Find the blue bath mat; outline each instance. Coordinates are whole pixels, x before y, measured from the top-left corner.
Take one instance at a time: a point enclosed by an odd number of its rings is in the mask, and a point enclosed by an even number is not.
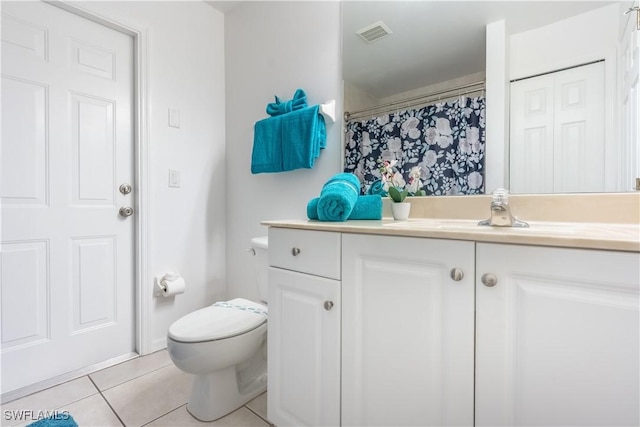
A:
[[[62,415],[56,415],[48,418],[44,418],[33,423],[28,425],[27,427],[78,427],[78,425],[75,421],[71,415],[67,414]]]

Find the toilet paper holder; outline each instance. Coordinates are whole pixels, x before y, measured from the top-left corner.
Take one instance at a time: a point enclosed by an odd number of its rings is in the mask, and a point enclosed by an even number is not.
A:
[[[155,296],[162,296],[165,291],[166,293],[167,287],[165,281],[173,281],[179,278],[180,274],[176,272],[169,272],[161,276],[156,276],[155,281]]]

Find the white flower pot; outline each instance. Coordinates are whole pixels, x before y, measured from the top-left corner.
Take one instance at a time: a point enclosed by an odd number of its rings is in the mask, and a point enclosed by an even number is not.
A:
[[[404,202],[400,203],[392,202],[391,207],[393,218],[396,220],[407,220],[409,216],[411,205],[409,202]]]

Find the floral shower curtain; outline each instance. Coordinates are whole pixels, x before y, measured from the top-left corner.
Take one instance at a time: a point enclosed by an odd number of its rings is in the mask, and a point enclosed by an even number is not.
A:
[[[465,97],[416,109],[411,109],[362,121],[351,121],[346,124],[345,151],[345,172],[355,173],[362,181],[362,193],[367,194],[371,186],[381,178],[380,167],[381,162],[397,160],[396,167],[408,183],[411,169],[419,166],[424,191],[429,195],[484,194],[485,113],[485,98],[482,96],[473,98]]]

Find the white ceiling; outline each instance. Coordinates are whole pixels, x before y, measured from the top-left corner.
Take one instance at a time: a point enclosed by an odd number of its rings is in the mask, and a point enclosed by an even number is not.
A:
[[[343,65],[344,79],[376,97],[383,97],[478,72],[483,72],[485,68],[485,25],[505,18],[509,34],[521,32],[616,2],[610,1],[424,1],[344,1],[343,6]],[[358,30],[377,21],[383,21],[393,31],[392,35],[369,45],[354,33]]]

